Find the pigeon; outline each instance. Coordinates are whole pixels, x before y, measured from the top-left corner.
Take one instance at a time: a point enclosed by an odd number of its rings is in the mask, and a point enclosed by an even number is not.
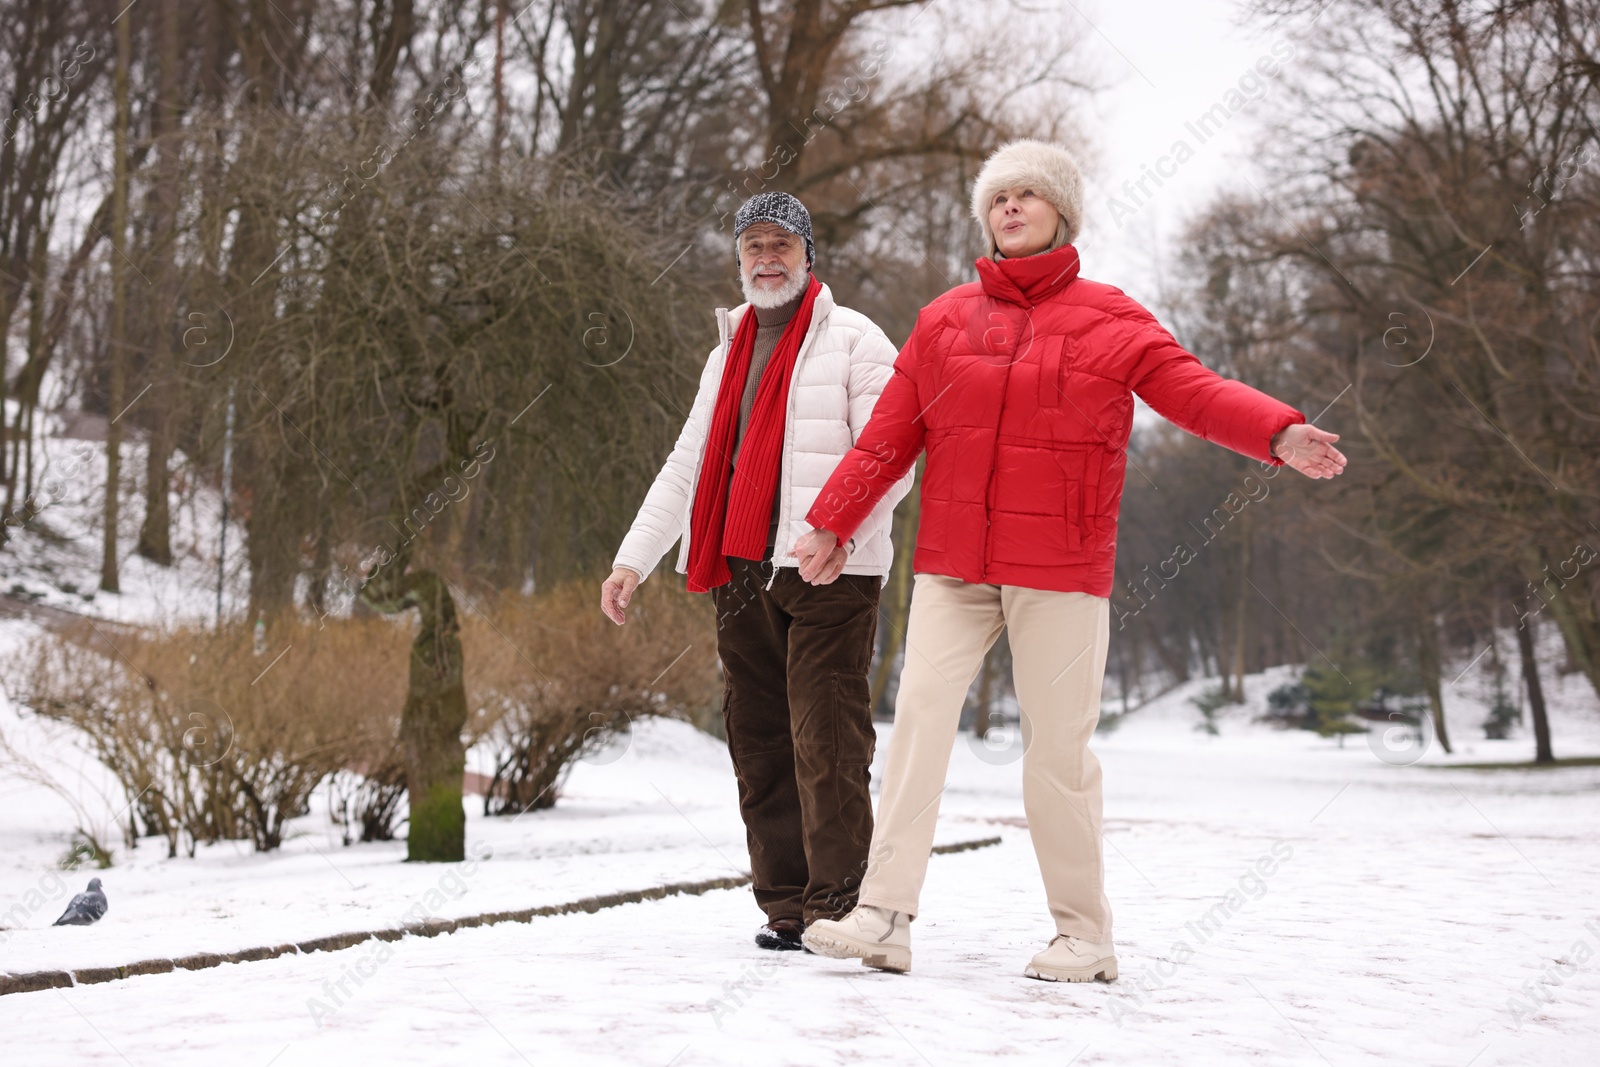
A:
[[[87,891],[74,895],[63,915],[52,925],[89,925],[98,921],[107,912],[108,904],[100,878],[93,878],[88,882]]]

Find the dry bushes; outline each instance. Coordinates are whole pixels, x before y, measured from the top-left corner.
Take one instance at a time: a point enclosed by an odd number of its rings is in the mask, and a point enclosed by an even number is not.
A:
[[[191,856],[198,841],[249,840],[263,852],[280,845],[286,820],[305,813],[311,793],[327,777],[343,768],[373,772],[390,762],[406,677],[407,632],[383,620],[354,620],[315,625],[283,625],[266,654],[254,655],[249,629],[175,630],[146,636],[121,632],[110,638],[91,626],[40,636],[0,666],[10,695],[40,714],[77,725],[132,799],[128,814],[130,837],[149,832],[165,836],[171,856],[183,845]]]
[[[12,697],[37,713],[78,727],[131,800],[124,822],[127,836],[163,835],[170,855],[193,854],[198,841],[249,840],[263,852],[281,845],[286,821],[305,813],[313,790],[327,782],[333,820],[344,827],[345,841],[390,839],[405,813],[405,775],[397,728],[407,689],[409,647],[415,625],[375,618],[275,626],[264,654],[254,654],[250,629],[240,626],[217,631],[181,629],[151,635],[84,627],[42,635],[0,664],[0,676]],[[640,716],[668,715],[706,725],[720,709],[713,614],[705,603],[668,578],[646,583],[635,596],[627,626],[618,629],[598,611],[598,580],[575,581],[534,597],[504,597],[481,613],[464,604],[460,615],[470,716],[464,742],[485,744],[496,769],[484,811],[497,815],[550,806],[571,763],[594,751]]]
[[[703,724],[720,708],[714,615],[705,598],[688,593],[677,579],[659,578],[641,585],[629,608],[629,623],[617,628],[598,609],[599,579],[575,580],[529,598],[505,598],[482,614],[464,611],[462,621],[471,740],[487,747],[494,761],[493,783],[485,798],[485,814],[504,814],[549,807],[573,761],[597,750],[634,719],[661,714]]]

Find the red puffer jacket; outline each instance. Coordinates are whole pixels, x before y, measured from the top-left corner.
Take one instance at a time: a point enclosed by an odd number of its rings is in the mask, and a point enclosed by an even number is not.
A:
[[[1276,466],[1269,441],[1278,430],[1306,420],[1302,413],[1238,381],[1221,378],[1184,350],[1144,308],[1114,287],[1079,278],[1078,252],[1070,245],[1027,258],[976,261],[981,281],[953,288],[924,308],[865,429],[833,473],[805,518],[811,525],[848,539],[881,496],[927,448],[914,569],[968,581],[1109,596],[1113,588],[1116,530],[1136,394],[1184,430]]]

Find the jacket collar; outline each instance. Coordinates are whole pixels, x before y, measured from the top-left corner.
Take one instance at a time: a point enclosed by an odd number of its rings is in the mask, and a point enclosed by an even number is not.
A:
[[[730,310],[718,307],[716,312],[719,328],[719,341],[722,348],[726,348],[742,317],[752,306],[747,303],[743,303]],[[835,307],[830,288],[826,283],[822,283],[813,305],[811,322],[805,342],[809,343],[821,325]],[[802,347],[801,357],[806,356],[806,350]]]
[[[813,305],[811,328],[814,332],[818,325],[835,307],[830,288],[826,283],[822,283]],[[753,307],[747,302],[740,304],[727,312],[730,332],[735,329],[745,313]]]
[[[984,257],[975,261],[980,283],[987,296],[1031,308],[1059,292],[1078,276],[1080,263],[1077,249],[1069,243],[1054,250],[1025,257],[994,260]]]

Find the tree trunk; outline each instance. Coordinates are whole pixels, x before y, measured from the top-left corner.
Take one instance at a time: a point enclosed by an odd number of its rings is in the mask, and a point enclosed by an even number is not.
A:
[[[1587,597],[1587,592],[1581,583],[1582,574],[1555,591],[1541,584],[1536,586],[1550,608],[1557,626],[1563,637],[1569,658],[1589,681],[1596,694],[1600,696],[1600,662],[1596,659],[1600,650],[1600,629],[1582,609],[1588,607],[1578,599]]]
[[[1516,628],[1522,670],[1536,742],[1535,763],[1554,763],[1547,713],[1534,650],[1533,618],[1527,618]]]
[[[149,419],[144,518],[136,551],[143,557],[165,567],[172,564],[170,536],[170,462],[174,447],[174,424],[178,410],[173,397],[177,315],[176,229],[181,173],[180,113],[182,106],[178,90],[178,0],[163,0],[160,16],[158,98],[151,115],[152,137],[157,147],[159,166],[150,199],[152,245],[150,258],[155,289],[154,313],[150,333],[149,394],[144,401]]]
[[[863,12],[852,9],[831,14],[824,0],[795,0],[776,18],[763,13],[761,0],[747,0],[747,10],[757,64],[766,98],[766,146],[770,158],[786,158],[794,174],[802,173],[802,162],[811,139],[808,123],[814,115],[830,62],[852,23]]]
[[[1240,577],[1235,616],[1235,629],[1232,653],[1232,692],[1229,692],[1229,673],[1224,674],[1223,696],[1235,703],[1244,703],[1243,679],[1246,667],[1245,654],[1247,614],[1251,551],[1250,513],[1246,511],[1240,517],[1241,554],[1240,559]]]
[[[1596,693],[1600,694],[1600,626],[1595,619],[1594,605],[1586,575],[1580,571],[1569,577],[1562,573],[1563,564],[1556,565],[1557,574],[1552,574],[1544,552],[1531,543],[1523,545],[1521,561],[1523,575],[1528,579],[1528,595],[1549,608],[1563,638],[1570,661],[1585,674]]]
[[[20,453],[20,442],[8,441],[4,433],[0,432],[0,480],[7,488],[6,500],[0,517],[9,518],[13,509],[16,475],[16,461],[7,453],[13,450]],[[9,329],[0,333],[0,430],[5,428],[7,370],[9,363]],[[9,322],[10,314],[5,293],[0,290],[0,322]],[[9,539],[9,535],[0,527],[0,544]],[[19,403],[18,425],[24,421]]]
[[[242,480],[250,495],[250,503],[244,521],[244,543],[249,570],[248,618],[266,617],[270,621],[293,610],[293,592],[300,565],[298,548],[300,535],[289,486],[295,473],[273,457],[264,456],[260,441],[243,440],[240,447],[243,463],[236,459],[236,471],[242,467],[248,474],[242,479],[235,473],[235,486]]]
[[[1430,714],[1436,736],[1445,754],[1452,752],[1445,720],[1440,682],[1441,662],[1438,644],[1438,630],[1437,621],[1431,613],[1424,611],[1417,621],[1419,671],[1429,700]]]
[[[1193,650],[1188,641],[1188,631],[1184,630],[1182,646],[1175,648],[1163,639],[1158,627],[1147,624],[1141,629],[1137,621],[1128,630],[1130,641],[1139,642],[1146,639],[1161,665],[1169,674],[1175,684],[1185,683],[1190,679]],[[1135,682],[1142,687],[1142,675],[1138,669],[1142,664],[1143,656],[1136,656]],[[1204,663],[1202,659],[1201,668],[1204,674]]]
[[[389,563],[362,586],[361,598],[381,612],[392,614],[416,607],[421,621],[410,655],[408,692],[403,706],[400,734],[405,759],[409,807],[408,860],[415,862],[460,862],[464,857],[465,820],[462,793],[465,754],[460,734],[467,718],[462,649],[455,606],[444,579],[430,570],[404,574],[405,558]]]
[[[108,592],[119,592],[117,549],[121,430],[117,423],[122,407],[123,381],[126,342],[127,280],[127,206],[129,181],[127,151],[129,119],[129,68],[131,60],[130,19],[118,18],[116,28],[114,151],[112,224],[111,243],[112,320],[110,329],[106,449],[106,477],[103,516],[103,546],[100,588]]]
[[[494,120],[491,149],[491,167],[497,174],[500,167],[502,145],[505,137],[506,115],[506,97],[504,89],[504,36],[506,9],[506,0],[496,0],[495,17],[495,56],[493,89],[494,101]]]
[[[871,707],[877,709],[883,704],[895,662],[903,647],[913,580],[913,562],[920,503],[920,461],[919,474],[910,491],[897,509],[891,525],[891,538],[894,548],[894,559],[880,602],[880,609],[888,625],[883,627],[884,639],[871,682]]]
[[[86,223],[82,239],[63,267],[57,283],[56,297],[49,307],[41,337],[36,344],[30,339],[28,358],[11,383],[16,407],[15,423],[7,429],[7,435],[14,446],[14,462],[21,463],[19,456],[31,439],[34,413],[37,407],[42,383],[57,341],[65,331],[69,312],[78,309],[73,299],[79,277],[88,269],[92,256],[110,225],[111,209],[115,195],[107,194]],[[14,467],[7,471],[5,508],[8,515],[15,508],[16,472]],[[45,283],[45,268],[41,267],[38,273],[41,289]],[[49,253],[42,240],[38,252]],[[45,296],[42,291],[38,295],[42,309]],[[132,166],[137,164],[139,154],[136,150]],[[4,300],[4,289],[0,287],[0,301]]]
[[[1202,677],[1209,677],[1214,675],[1220,678],[1224,687],[1228,684],[1221,652],[1217,647],[1218,639],[1216,632],[1222,625],[1214,619],[1198,620],[1194,630]]]
[[[30,293],[30,307],[28,331],[28,357],[30,361],[41,359],[44,340],[46,309],[46,293],[48,273],[48,243],[41,239],[35,246]],[[23,507],[31,514],[36,508],[31,502],[35,480],[33,445],[34,414],[37,404],[25,392],[19,391],[16,399],[19,407],[18,424],[24,431],[20,444],[22,471],[22,493]],[[0,427],[5,423],[0,416]]]
[[[980,738],[987,734],[989,727],[990,713],[993,697],[993,681],[995,673],[993,660],[996,646],[992,646],[983,659],[980,671],[975,713],[973,718],[972,731],[975,736]]]
[[[316,536],[313,563],[309,579],[307,594],[307,605],[320,619],[328,613],[328,589],[332,573],[332,539],[334,534],[331,518],[324,514],[320,528]]]

